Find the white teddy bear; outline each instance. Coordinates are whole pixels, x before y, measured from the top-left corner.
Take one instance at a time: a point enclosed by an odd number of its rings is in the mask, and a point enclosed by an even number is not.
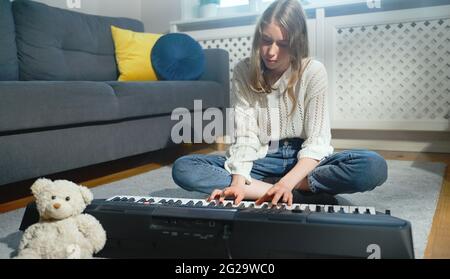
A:
[[[69,259],[92,258],[93,254],[98,252],[104,247],[106,240],[106,234],[100,223],[91,215],[82,213],[86,207],[93,199],[93,194],[87,187],[81,186],[66,180],[58,180],[52,181],[48,179],[40,178],[32,185],[31,189],[36,201],[37,208],[40,216],[39,222],[27,228],[22,237],[19,247],[17,258]]]

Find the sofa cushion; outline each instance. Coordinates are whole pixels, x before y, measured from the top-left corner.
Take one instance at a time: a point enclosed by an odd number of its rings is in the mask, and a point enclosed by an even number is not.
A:
[[[0,81],[7,80],[18,80],[18,67],[17,52],[15,38],[15,32],[14,23],[10,0],[0,0]]]
[[[120,75],[118,79],[120,81],[155,81],[157,78],[150,59],[149,59],[151,51],[155,43],[161,36],[161,34],[146,33],[140,32],[136,32],[111,26],[112,35],[114,42],[116,59]]]
[[[205,66],[205,59],[203,50],[199,43],[187,34],[179,33],[170,33],[159,38],[152,50],[151,55],[152,63],[159,80],[196,80],[203,74]]]
[[[192,112],[194,109],[194,100],[202,100],[202,108],[205,109],[209,107],[218,107],[222,108],[224,105],[224,95],[223,88],[219,83],[211,81],[158,81],[154,82],[108,82],[114,90],[118,100],[120,119],[128,118],[149,116],[156,115],[171,114],[174,109],[179,107],[186,108]]]
[[[0,132],[4,132],[17,131],[29,129],[38,129],[80,124],[102,122],[117,119],[118,113],[118,108],[117,99],[111,87],[105,83],[101,82],[78,81],[64,82],[29,81],[31,82],[10,81],[0,82],[1,101],[0,104]]]
[[[114,46],[110,29],[112,25],[122,28],[137,31],[143,31],[143,24],[137,20],[89,15],[67,10],[52,7],[32,1],[14,1],[12,5],[16,27],[16,32],[20,74],[20,80],[81,80],[96,81],[117,80],[118,72],[115,57]]]

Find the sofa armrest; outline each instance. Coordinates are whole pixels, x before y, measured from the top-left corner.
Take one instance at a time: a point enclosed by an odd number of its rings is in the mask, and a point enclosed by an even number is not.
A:
[[[229,70],[229,55],[227,51],[223,49],[204,49],[205,59],[206,60],[205,71],[199,80],[215,81],[219,83],[223,86],[224,90],[224,108],[230,108],[230,83]]]

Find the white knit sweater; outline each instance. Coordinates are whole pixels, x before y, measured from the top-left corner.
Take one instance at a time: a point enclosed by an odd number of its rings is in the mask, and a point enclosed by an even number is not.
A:
[[[297,155],[297,159],[308,158],[319,160],[333,153],[333,148],[330,144],[331,140],[328,105],[328,94],[327,89],[328,81],[325,67],[319,61],[313,60],[306,66],[302,78],[295,86],[294,92],[297,97],[297,103],[291,116],[287,117],[291,111],[293,104],[287,93],[283,93],[287,86],[291,71],[290,67],[273,86],[277,89],[268,94],[255,93],[248,87],[249,82],[250,62],[248,58],[238,63],[233,71],[232,90],[232,100],[235,116],[235,142],[231,145],[226,154],[225,169],[232,174],[239,174],[245,177],[247,185],[252,182],[250,174],[254,161],[265,157],[269,150],[269,141],[292,138],[301,138],[305,140]]]

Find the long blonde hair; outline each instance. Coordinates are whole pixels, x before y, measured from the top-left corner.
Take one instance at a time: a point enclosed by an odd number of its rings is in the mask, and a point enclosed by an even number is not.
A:
[[[291,73],[286,91],[294,104],[289,115],[293,113],[297,99],[294,92],[294,87],[301,78],[304,69],[302,60],[309,57],[309,50],[307,29],[305,12],[298,0],[277,0],[272,3],[264,12],[259,20],[254,34],[250,62],[250,88],[256,93],[271,93],[274,88],[265,80],[264,75],[265,65],[261,58],[260,47],[262,36],[264,28],[272,22],[276,22],[282,28],[286,31],[289,37],[289,49]]]

